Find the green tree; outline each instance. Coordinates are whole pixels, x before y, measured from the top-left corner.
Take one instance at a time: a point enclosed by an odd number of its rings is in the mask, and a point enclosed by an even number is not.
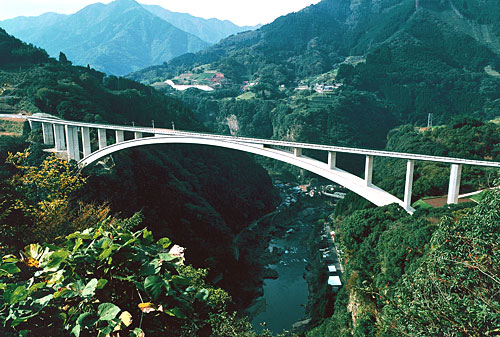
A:
[[[387,306],[383,316],[386,328],[395,331],[394,335],[421,336],[485,336],[498,334],[500,323],[500,246],[500,192],[492,191],[475,207],[456,218],[446,217],[440,223],[430,242],[430,249],[422,259],[418,268],[402,278],[391,306]]]

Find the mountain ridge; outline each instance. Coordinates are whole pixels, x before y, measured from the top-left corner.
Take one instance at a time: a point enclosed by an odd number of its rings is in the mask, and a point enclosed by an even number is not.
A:
[[[56,57],[61,51],[66,54],[69,60],[80,65],[90,65],[98,70],[117,75],[122,75],[156,64],[164,62],[176,56],[189,52],[194,52],[208,47],[209,43],[190,33],[184,31],[169,23],[147,10],[140,4],[133,0],[117,0],[106,5],[100,3],[92,4],[73,14],[69,15],[53,13],[46,13],[37,17],[20,17],[0,22],[0,26],[21,39],[39,46],[47,50],[51,56]]]
[[[214,18],[206,19],[194,16],[187,13],[181,13],[170,11],[158,5],[148,5],[142,4],[143,7],[153,14],[161,18],[182,30],[197,36],[201,39],[210,43],[215,43],[228,36],[244,31],[260,28],[261,25],[251,26],[239,26],[228,20],[221,20]]]
[[[456,30],[457,35],[463,34],[471,37],[481,46],[500,56],[500,24],[495,22],[495,15],[500,15],[498,6],[494,7],[494,1],[489,0],[481,6],[469,6],[468,12],[464,12],[456,0],[439,1],[437,5],[435,1],[413,0],[355,1],[324,0],[300,11],[283,16],[253,32],[245,32],[229,37],[210,47],[191,56],[183,55],[167,63],[166,68],[174,69],[207,63],[226,57],[231,57],[232,53],[242,53],[245,48],[250,49],[257,55],[265,53],[263,62],[286,63],[292,58],[307,61],[301,67],[312,68],[302,72],[301,77],[322,73],[332,69],[333,65],[340,62],[348,56],[365,55],[387,41],[399,31],[404,31],[417,13],[430,13],[436,17],[435,23],[449,25],[438,29]],[[483,8],[492,8],[493,15]],[[485,17],[483,13],[490,15]]]

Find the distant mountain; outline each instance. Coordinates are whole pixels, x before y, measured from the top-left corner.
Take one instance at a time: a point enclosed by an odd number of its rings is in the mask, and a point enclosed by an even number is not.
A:
[[[170,23],[178,28],[194,35],[205,41],[212,43],[217,43],[222,39],[237,33],[250,30],[254,30],[260,27],[262,25],[252,26],[238,26],[227,20],[219,20],[214,18],[210,19],[205,19],[185,13],[172,12],[160,6],[154,5],[143,5],[143,7],[155,15]]]
[[[73,15],[63,15],[52,13],[48,13],[38,17],[20,17],[0,22],[0,27],[4,28],[7,32],[25,41],[46,49],[51,56],[58,56],[61,51],[66,54],[67,58],[75,64],[84,65],[88,64],[98,70],[115,75],[123,75],[142,68],[167,61],[184,53],[195,52],[208,47],[209,43],[176,27],[146,10],[139,4],[133,0],[117,0],[107,5],[99,3],[88,6]]]

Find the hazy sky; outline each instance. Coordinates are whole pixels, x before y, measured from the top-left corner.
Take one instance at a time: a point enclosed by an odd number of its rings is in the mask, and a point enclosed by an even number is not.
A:
[[[282,15],[299,10],[311,4],[317,3],[321,0],[139,0],[138,2],[145,4],[154,4],[159,5],[171,11],[188,13],[192,15],[207,18],[217,18],[222,20],[227,19],[239,25],[255,25],[259,23],[265,24],[270,22]],[[11,18],[18,16],[36,16],[48,12],[54,12],[68,14],[74,13],[87,5],[98,2],[108,3],[112,0],[4,0],[0,0],[0,20]]]

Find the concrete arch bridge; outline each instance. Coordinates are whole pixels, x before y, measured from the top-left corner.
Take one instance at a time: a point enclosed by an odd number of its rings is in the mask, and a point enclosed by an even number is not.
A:
[[[493,167],[500,168],[500,162],[474,160],[375,150],[262,139],[227,136],[222,135],[143,127],[87,123],[44,117],[26,116],[32,129],[42,128],[44,144],[54,146],[56,151],[65,153],[68,159],[77,161],[80,167],[84,167],[108,155],[121,150],[139,146],[157,144],[194,144],[214,146],[242,151],[263,156],[284,162],[312,172],[343,186],[378,206],[396,203],[410,213],[414,211],[411,205],[414,166],[416,161],[432,161],[450,164],[450,175],[447,202],[453,204],[458,202],[462,165]],[[374,157],[389,157],[407,160],[405,188],[403,201],[372,183]],[[337,167],[336,153],[348,153],[366,156],[364,179]],[[321,151],[328,153],[328,163],[302,155],[303,148]],[[92,150],[90,129],[96,129],[98,148]],[[114,132],[114,140],[107,135]]]

